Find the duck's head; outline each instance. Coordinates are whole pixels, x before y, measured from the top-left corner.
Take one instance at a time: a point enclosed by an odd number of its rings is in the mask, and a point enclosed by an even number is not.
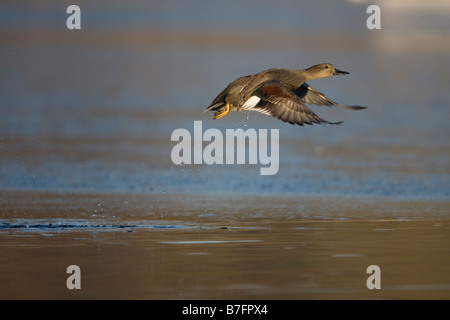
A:
[[[308,74],[311,79],[318,79],[327,77],[335,75],[348,74],[350,73],[348,72],[339,70],[335,68],[332,64],[328,63],[322,63],[313,66],[305,70],[309,73]]]

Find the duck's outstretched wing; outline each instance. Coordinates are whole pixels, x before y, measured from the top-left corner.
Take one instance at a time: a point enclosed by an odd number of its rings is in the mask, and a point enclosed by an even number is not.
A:
[[[346,109],[351,110],[357,110],[366,109],[366,107],[356,105],[352,106],[343,105],[333,101],[328,98],[322,93],[310,87],[307,83],[304,83],[293,92],[305,103],[308,104],[331,106],[335,106]]]
[[[244,110],[254,110],[267,115],[270,115],[288,123],[301,125],[306,124],[310,125],[315,124],[320,124],[324,123],[329,124],[339,124],[343,122],[329,122],[321,118],[304,105],[299,96],[298,96],[285,86],[279,80],[269,80],[262,83],[244,97],[243,105],[240,107]]]

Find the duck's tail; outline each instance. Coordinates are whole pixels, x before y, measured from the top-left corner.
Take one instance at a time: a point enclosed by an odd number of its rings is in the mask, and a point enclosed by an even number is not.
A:
[[[225,103],[220,102],[220,103],[213,104],[208,107],[204,110],[203,110],[201,114],[203,114],[209,111],[217,110],[218,109],[222,107],[223,106],[225,106]]]

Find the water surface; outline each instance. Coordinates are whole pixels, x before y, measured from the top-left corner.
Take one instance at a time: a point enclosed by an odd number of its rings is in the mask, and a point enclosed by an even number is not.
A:
[[[1,3],[0,59],[0,297],[5,299],[92,298],[185,299],[283,299],[364,298],[449,299],[449,258],[450,127],[448,66],[449,8],[444,2],[435,7],[413,2],[404,7],[382,1],[382,30],[366,29],[366,4],[347,1],[325,2],[260,2],[257,15],[252,2],[232,1],[211,5],[195,1],[188,4],[172,1],[144,3],[79,2],[82,12],[82,31],[67,31],[65,24],[67,2],[23,5],[10,1]],[[235,113],[216,121],[201,112],[227,84],[238,77],[274,67],[305,68],[320,62],[330,62],[350,75],[310,81],[310,85],[340,103],[365,105],[369,109],[356,112],[312,105],[311,109],[327,121],[345,121],[341,126],[293,126],[257,113]],[[176,128],[191,130],[196,120],[201,120],[204,129],[280,129],[280,168],[275,176],[260,176],[260,165],[174,165],[169,155],[175,144],[169,138]],[[66,267],[75,263],[82,269],[82,291],[66,289]],[[368,290],[366,268],[374,263],[382,270],[382,290]]]

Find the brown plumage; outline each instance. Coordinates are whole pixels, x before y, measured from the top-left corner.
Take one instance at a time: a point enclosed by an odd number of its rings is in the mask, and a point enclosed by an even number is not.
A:
[[[306,124],[317,124],[321,123],[332,124],[339,124],[343,122],[329,122],[321,118],[309,109],[305,104],[310,104],[330,106],[335,106],[351,110],[356,110],[365,109],[365,107],[357,106],[348,106],[337,103],[329,99],[323,94],[310,87],[305,81],[323,78],[334,75],[344,74],[348,74],[348,72],[337,70],[332,64],[322,63],[303,70],[295,70],[278,68],[266,70],[259,73],[242,77],[232,82],[216,97],[205,111],[215,111],[213,119],[218,119],[226,115],[230,111],[254,110],[277,118],[285,122],[301,125]]]

